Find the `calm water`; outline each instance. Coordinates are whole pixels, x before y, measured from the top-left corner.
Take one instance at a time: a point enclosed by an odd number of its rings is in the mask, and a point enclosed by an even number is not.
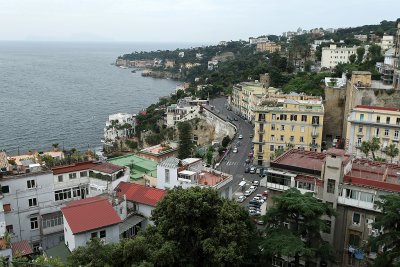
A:
[[[189,44],[103,43],[40,43],[18,42],[0,42],[0,149],[6,149],[11,155],[17,152],[18,146],[21,153],[30,149],[39,150],[50,149],[53,143],[64,144],[65,148],[75,147],[80,149],[99,146],[103,133],[103,128],[109,114],[120,112],[129,112],[136,113],[150,104],[156,102],[160,96],[167,95],[174,91],[177,82],[166,80],[140,77],[140,73],[131,73],[129,69],[121,69],[111,65],[117,56],[126,53],[143,50],[171,49],[189,47]]]

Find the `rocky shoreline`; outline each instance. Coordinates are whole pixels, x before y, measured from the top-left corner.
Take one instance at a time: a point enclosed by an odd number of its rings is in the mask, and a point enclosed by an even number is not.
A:
[[[170,79],[179,80],[183,78],[183,75],[179,73],[173,73],[166,71],[155,71],[148,69],[146,69],[140,74],[144,77],[160,78],[165,79]]]

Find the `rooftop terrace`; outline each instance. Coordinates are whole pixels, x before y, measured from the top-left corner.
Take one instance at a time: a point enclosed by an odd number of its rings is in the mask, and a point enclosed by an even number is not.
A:
[[[131,172],[130,177],[131,179],[136,180],[141,179],[145,174],[149,175],[153,177],[157,177],[157,162],[132,154],[127,155],[109,159],[108,162],[109,162],[116,165],[129,167]]]

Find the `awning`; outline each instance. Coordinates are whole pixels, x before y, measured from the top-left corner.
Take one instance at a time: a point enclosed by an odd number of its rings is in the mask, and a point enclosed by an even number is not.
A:
[[[135,215],[131,217],[130,217],[123,222],[119,225],[120,233],[120,234],[124,232],[141,222],[145,220],[145,218],[140,216]]]

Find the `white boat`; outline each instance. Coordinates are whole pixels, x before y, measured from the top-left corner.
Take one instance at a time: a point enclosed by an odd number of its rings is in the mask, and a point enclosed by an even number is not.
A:
[[[119,66],[119,68],[124,69],[128,69],[128,67],[124,66]]]

